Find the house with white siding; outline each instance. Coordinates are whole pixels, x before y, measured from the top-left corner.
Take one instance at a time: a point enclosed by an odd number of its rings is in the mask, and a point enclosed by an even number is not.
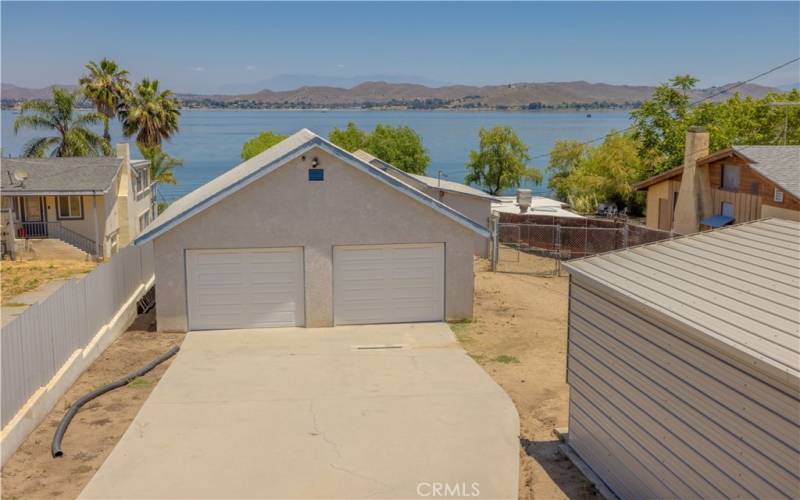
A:
[[[59,239],[97,257],[109,257],[128,244],[153,221],[156,215],[155,184],[150,177],[150,161],[131,159],[129,144],[118,144],[115,156],[97,157],[4,158],[0,159],[0,183],[2,208],[11,215],[15,239]]]
[[[564,265],[570,273],[567,380],[571,390],[567,452],[602,482],[601,486],[621,498],[797,498],[800,487],[800,260],[800,222],[778,219],[766,219],[572,261]]]

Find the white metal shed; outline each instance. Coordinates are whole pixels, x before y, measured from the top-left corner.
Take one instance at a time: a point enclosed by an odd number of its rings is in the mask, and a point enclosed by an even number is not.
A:
[[[570,386],[569,446],[615,495],[624,498],[678,497],[728,497],[797,498],[800,494],[800,222],[768,219],[573,261],[566,265],[571,275],[567,380]]]

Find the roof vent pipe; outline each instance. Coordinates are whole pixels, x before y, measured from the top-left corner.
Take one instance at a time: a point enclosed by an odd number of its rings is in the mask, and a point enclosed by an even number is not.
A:
[[[520,213],[526,213],[528,210],[532,202],[532,193],[530,189],[517,189],[517,204],[520,209]]]

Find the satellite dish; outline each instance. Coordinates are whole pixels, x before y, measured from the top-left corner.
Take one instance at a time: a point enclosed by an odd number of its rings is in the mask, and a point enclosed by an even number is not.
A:
[[[17,170],[13,171],[13,176],[15,181],[20,183],[21,184],[27,179],[28,175],[29,174],[25,171],[21,170]]]

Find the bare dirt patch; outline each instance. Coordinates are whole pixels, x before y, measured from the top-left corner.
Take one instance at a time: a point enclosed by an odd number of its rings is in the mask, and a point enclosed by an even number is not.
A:
[[[90,272],[96,266],[96,262],[88,261],[62,260],[31,260],[29,261],[0,261],[0,287],[2,291],[2,304],[6,305],[12,302],[17,295],[34,289],[48,282]]]
[[[478,260],[476,264],[474,321],[452,324],[451,328],[465,349],[511,397],[519,411],[521,428],[520,499],[547,498],[594,498],[598,495],[591,484],[558,449],[554,429],[568,426],[568,387],[565,380],[566,358],[568,277],[541,277],[521,273],[532,268],[522,265],[517,273],[492,273],[488,261]],[[554,265],[535,258],[530,264],[543,268]]]
[[[78,398],[91,390],[118,379],[142,366],[182,342],[184,335],[159,333],[155,331],[154,312],[139,317],[130,328],[112,343],[56,404],[55,408],[32,433],[2,469],[2,499],[75,499],[106,458],[128,427],[144,402],[174,358],[163,363],[144,376],[136,379],[130,384],[106,394],[86,404],[77,414],[67,431],[62,443],[65,456],[55,459],[51,457],[50,447],[55,429],[69,406]]]

